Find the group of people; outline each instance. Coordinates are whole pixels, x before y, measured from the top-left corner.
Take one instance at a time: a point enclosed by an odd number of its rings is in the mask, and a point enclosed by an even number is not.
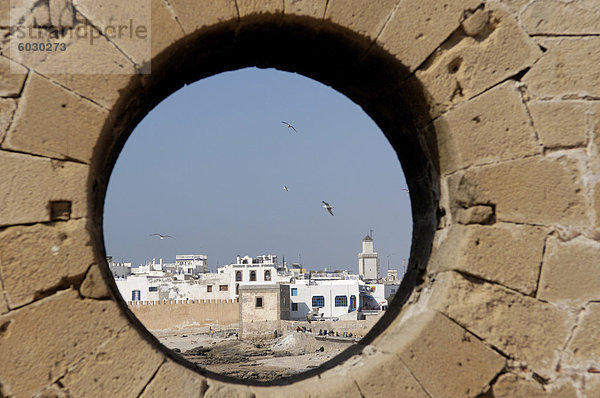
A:
[[[308,329],[304,326],[300,327],[299,325],[296,329],[296,332],[300,332],[304,333],[309,332],[307,333],[312,333],[312,328]]]
[[[350,332],[343,331],[341,335],[340,333],[336,331],[335,334],[333,330],[327,331],[329,330],[321,330],[320,328],[319,332],[319,336],[326,336],[345,337],[353,337],[353,334]]]

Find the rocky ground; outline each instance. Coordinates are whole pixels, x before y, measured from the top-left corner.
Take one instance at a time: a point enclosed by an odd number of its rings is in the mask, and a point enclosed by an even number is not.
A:
[[[213,335],[206,328],[192,331],[180,332],[153,332],[163,344],[188,360],[213,372],[245,380],[249,379],[266,381],[279,379],[317,367],[342,351],[357,340],[351,339],[335,339],[335,342],[320,338],[313,334],[292,332],[285,336],[265,341],[243,341],[238,339],[236,335],[237,329],[217,329]]]

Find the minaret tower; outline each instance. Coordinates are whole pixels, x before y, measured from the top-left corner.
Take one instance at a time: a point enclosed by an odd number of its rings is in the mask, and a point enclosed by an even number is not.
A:
[[[362,252],[358,254],[358,262],[359,274],[362,275],[365,280],[377,280],[379,277],[379,265],[378,254],[374,251],[373,244],[373,240],[371,236],[367,235],[362,241]]]

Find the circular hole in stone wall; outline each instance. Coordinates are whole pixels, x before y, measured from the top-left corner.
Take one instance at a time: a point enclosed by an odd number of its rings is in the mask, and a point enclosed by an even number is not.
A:
[[[297,74],[249,68],[205,78],[170,95],[140,122],[121,152],[110,179],[104,209],[104,238],[109,267],[124,301],[145,327],[170,349],[210,371],[244,379],[273,380],[311,369],[358,341],[385,312],[406,270],[412,236],[412,223],[407,186],[395,152],[374,122],[354,103],[331,88]]]

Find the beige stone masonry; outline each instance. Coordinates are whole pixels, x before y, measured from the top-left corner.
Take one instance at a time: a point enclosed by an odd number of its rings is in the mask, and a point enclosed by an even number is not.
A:
[[[458,28],[467,10],[475,9],[480,5],[480,1],[476,0],[459,1],[455,0],[444,2],[429,0],[414,2],[404,0],[400,2],[397,9],[393,14],[381,34],[377,42],[385,50],[399,59],[410,71],[414,71],[420,65]]]
[[[70,289],[58,293],[18,310],[13,311],[0,317],[0,325],[7,325],[1,336],[0,357],[11,359],[0,361],[0,374],[2,374],[2,385],[7,394],[17,396],[29,396],[39,391],[48,384],[65,375],[71,366],[89,356],[95,348],[116,335],[118,331],[129,325],[126,319],[121,316],[117,306],[113,301],[81,300],[77,291]]]
[[[597,343],[600,338],[600,303],[590,303],[584,315],[583,319],[577,326],[574,332],[572,339],[567,347],[567,351],[571,357],[566,360],[571,366],[575,366],[583,361],[587,371],[589,367],[599,368],[600,362],[600,348]]]
[[[105,110],[36,74],[31,74],[14,117],[13,123],[1,148],[3,148],[61,159],[74,159],[86,163],[90,161],[95,141],[97,140],[107,114]]]
[[[442,174],[450,173],[460,168],[505,160],[520,158],[540,152],[531,121],[522,100],[520,92],[514,83],[506,83],[483,94],[467,103],[462,103],[436,120],[434,124],[437,135],[437,140],[440,162],[440,167]]]
[[[433,97],[434,107],[443,112],[454,104],[463,102],[473,97],[530,66],[541,56],[542,52],[532,39],[527,36],[519,27],[513,16],[499,8],[489,5],[489,21],[485,30],[480,34],[474,37],[470,37],[459,31],[438,49],[427,63],[416,73],[416,77],[420,80]]]
[[[572,99],[589,97],[600,98],[600,68],[590,67],[590,65],[600,65],[600,37],[578,37],[572,38],[566,37],[564,38],[550,38],[541,42],[548,50],[523,78],[523,82],[527,84],[528,89],[535,97],[542,98]]]
[[[0,97],[18,97],[20,94],[28,72],[26,68],[4,56],[0,55]]]
[[[453,226],[446,230],[438,231],[434,243],[435,251],[431,258],[431,271],[438,271],[457,270],[494,282],[532,296],[536,291],[544,247],[546,232],[542,228],[524,225],[500,224],[485,226],[480,225],[462,226]]]
[[[2,142],[7,131],[9,127],[12,122],[13,116],[17,106],[16,100],[9,98],[5,99],[0,97],[0,143]]]
[[[547,34],[566,35],[589,34],[600,34],[600,8],[596,0],[582,0],[567,2],[556,0],[534,0],[523,10],[520,16],[524,27],[529,34]]]
[[[586,205],[582,192],[582,187],[578,161],[563,156],[555,158],[532,157],[478,168],[471,168],[448,177],[449,194],[455,202],[467,207],[478,204],[494,204],[497,221],[538,224],[588,225],[591,221],[586,212]]]
[[[170,360],[166,360],[161,366],[153,379],[145,388],[140,398],[160,398],[167,397],[190,398],[202,398],[207,387],[206,379],[198,376],[198,374]]]
[[[65,162],[27,155],[0,151],[0,168],[3,176],[0,180],[0,226],[50,221],[51,217],[49,206],[50,201],[57,200],[66,200],[71,201],[71,218],[81,218],[86,214],[87,194],[85,187],[89,170],[87,166],[72,162]]]
[[[213,24],[220,24],[229,22],[235,25],[238,20],[238,13],[235,0],[169,0],[169,3],[174,11],[177,18],[180,22],[185,32],[189,34]]]
[[[573,147],[586,145],[586,113],[588,108],[587,104],[579,102],[567,102],[563,101],[557,102],[539,101],[535,101],[528,104],[529,109],[535,125],[535,129],[540,138],[542,144],[547,148]]]
[[[305,16],[312,17],[318,19],[322,19],[324,15],[326,7],[329,1],[327,0],[284,0],[284,17],[295,16]]]
[[[396,319],[397,327],[388,330],[377,337],[374,344],[388,352],[395,352],[430,396],[475,397],[484,390],[486,385],[503,369],[506,360],[481,342],[477,337],[439,313],[429,310],[415,309],[414,313],[405,313],[403,319]],[[434,347],[444,347],[440,351]]]
[[[325,21],[345,27],[371,40],[375,40],[390,18],[400,0],[383,0],[376,2],[365,0],[349,0],[345,1],[337,0],[329,0],[325,14]]]
[[[284,0],[236,0],[236,4],[239,11],[239,18],[260,14],[272,14],[282,16],[284,8]]]
[[[546,397],[561,398],[578,398],[577,392],[572,384],[565,384],[556,388],[549,387],[545,390],[540,383],[530,379],[524,379],[512,374],[505,374],[500,377],[494,385],[492,390],[495,398],[513,398],[517,397],[538,398]]]
[[[445,272],[437,276],[437,283],[441,285],[434,292],[430,302],[431,306],[445,314],[485,341],[518,360],[523,361],[535,372],[544,377],[552,375],[558,362],[560,351],[567,340],[575,317],[571,314],[560,310],[554,306],[499,286],[474,280],[469,280],[455,272]]]
[[[106,396],[124,396],[128,397],[139,396],[158,369],[163,360],[162,354],[140,337],[139,332],[128,327],[98,347],[93,353],[69,368],[61,382],[73,396],[85,396],[91,391],[97,391]],[[116,366],[122,358],[126,358],[136,365],[125,369]]]
[[[547,244],[541,275],[538,297],[544,300],[576,306],[581,305],[590,300],[600,300],[600,243],[583,238],[578,238],[568,242],[562,242],[556,238],[550,238]]]
[[[80,288],[80,293],[82,296],[87,298],[104,299],[110,298],[110,293],[105,282],[98,265],[94,265],[90,267]]]
[[[208,388],[204,394],[204,398],[224,398],[228,397],[251,398],[255,398],[255,394],[251,392],[250,388],[246,386],[238,384],[229,383],[225,383],[210,379],[207,379],[208,383]]]
[[[18,307],[33,301],[37,295],[66,283],[66,280],[77,278],[82,279],[90,266],[94,261],[91,239],[86,229],[87,219],[81,219],[51,224],[37,224],[30,226],[21,226],[11,227],[0,232],[0,273],[4,282],[8,305],[12,308]]]

